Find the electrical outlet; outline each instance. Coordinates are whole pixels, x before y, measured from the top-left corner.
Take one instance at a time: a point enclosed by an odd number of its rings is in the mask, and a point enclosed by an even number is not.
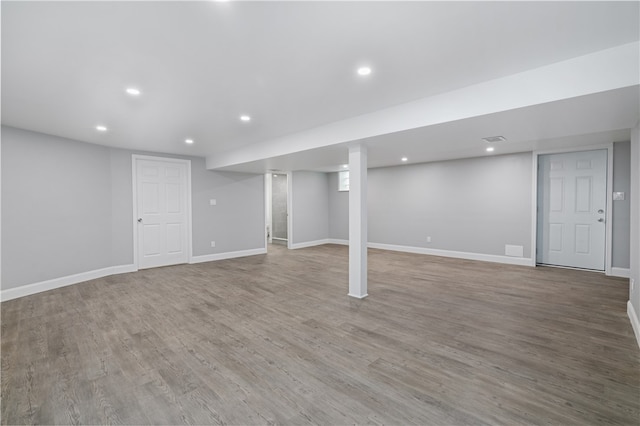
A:
[[[212,249],[214,247],[216,247],[216,245],[215,241],[211,241],[211,245]]]
[[[431,243],[432,242],[431,237],[432,236],[427,236],[427,243]]]

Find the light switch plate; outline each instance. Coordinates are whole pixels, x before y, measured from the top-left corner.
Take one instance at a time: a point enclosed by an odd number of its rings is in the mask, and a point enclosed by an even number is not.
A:
[[[217,205],[217,200],[215,199],[210,199],[210,205],[212,206]]]
[[[613,200],[616,201],[620,201],[625,200],[625,193],[623,192],[613,192]]]

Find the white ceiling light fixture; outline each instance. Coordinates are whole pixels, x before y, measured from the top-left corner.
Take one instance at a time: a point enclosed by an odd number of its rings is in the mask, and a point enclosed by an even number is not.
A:
[[[126,89],[126,93],[132,96],[139,96],[141,93],[142,92],[138,89],[133,87],[130,87]]]
[[[94,128],[98,131],[102,132],[106,132],[108,130],[106,126],[102,125],[98,125]]]
[[[251,117],[247,115],[241,115],[240,118],[240,120],[244,122],[248,122],[251,121]]]
[[[407,162],[408,160],[408,158],[406,157],[402,157],[401,160],[403,162]]]
[[[343,164],[342,167],[343,169],[347,169],[348,168],[348,164]]]
[[[357,69],[357,74],[361,76],[367,76],[371,74],[372,73],[372,69],[371,68],[367,66],[364,66]]]
[[[494,152],[495,148],[493,147],[487,147],[486,150],[488,152]]]
[[[185,143],[188,144],[193,144],[194,142],[194,140],[192,139],[185,139]]]

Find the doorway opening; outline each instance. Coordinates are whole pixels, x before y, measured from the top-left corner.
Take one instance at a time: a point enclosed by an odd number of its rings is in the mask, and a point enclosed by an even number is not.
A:
[[[289,223],[289,218],[290,192],[289,194],[290,177],[287,173],[277,172],[272,172],[267,174],[265,182],[267,191],[266,192],[267,201],[266,204],[267,210],[266,214],[267,222],[266,226],[267,238],[267,243],[280,245],[288,247],[290,238]]]

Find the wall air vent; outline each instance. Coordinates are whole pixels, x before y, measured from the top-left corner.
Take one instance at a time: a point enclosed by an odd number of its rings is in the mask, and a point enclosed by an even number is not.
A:
[[[482,138],[483,141],[489,143],[503,142],[506,141],[506,138],[502,136],[490,136],[492,137],[488,137]]]

